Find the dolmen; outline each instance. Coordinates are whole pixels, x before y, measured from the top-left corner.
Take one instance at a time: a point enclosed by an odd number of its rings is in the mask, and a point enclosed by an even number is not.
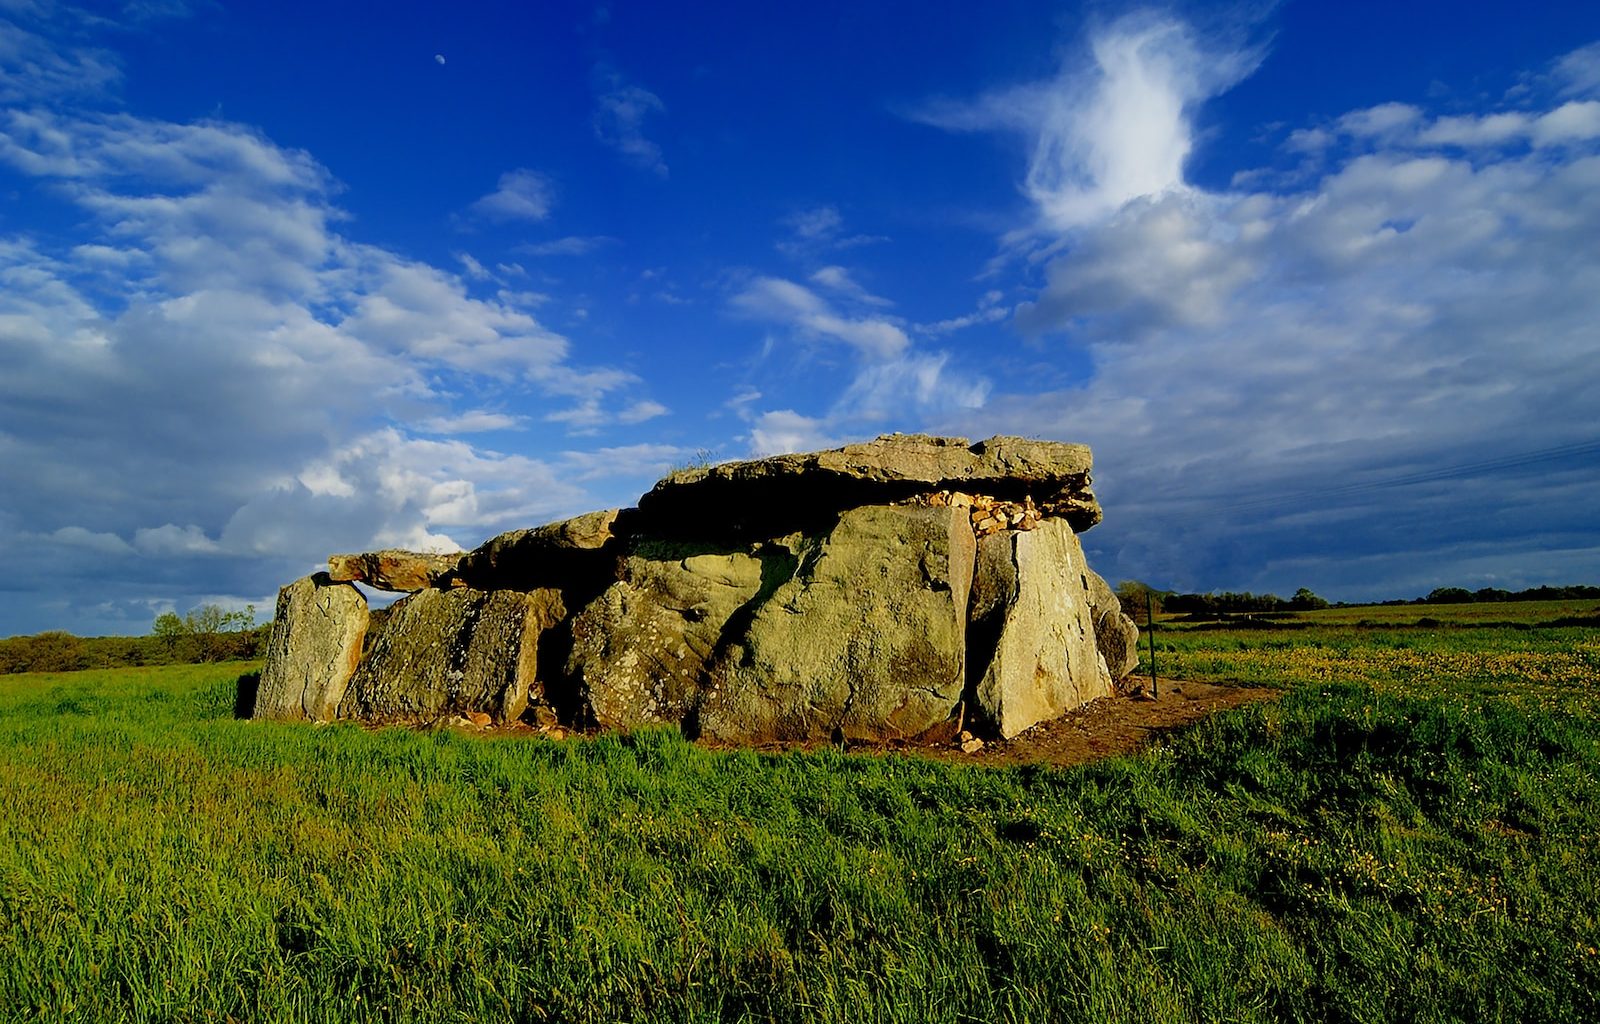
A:
[[[1000,436],[973,444],[962,438],[892,435],[842,448],[680,470],[659,481],[633,508],[607,510],[494,537],[471,552],[442,555],[390,550],[330,557],[327,569],[281,589],[253,715],[261,719],[426,724],[456,718],[624,730],[667,723],[697,738],[739,744],[838,739],[879,742],[937,735],[956,726],[1008,738],[1105,695],[1137,664],[1137,632],[1108,585],[1086,563],[1078,535],[1102,520],[1090,482],[1091,452],[1081,445]],[[357,584],[407,594],[386,612],[371,612]]]

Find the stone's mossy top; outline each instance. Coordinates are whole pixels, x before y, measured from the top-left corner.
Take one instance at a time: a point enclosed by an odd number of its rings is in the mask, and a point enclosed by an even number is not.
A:
[[[1084,445],[999,435],[974,444],[965,438],[922,435],[890,434],[865,442],[816,452],[785,454],[759,459],[685,469],[673,473],[655,485],[645,501],[715,481],[748,482],[796,476],[833,477],[889,483],[913,483],[931,487],[959,487],[964,484],[1008,482],[1061,486],[1085,482],[1092,468],[1092,451]]]
[[[631,509],[601,511],[499,535],[467,554],[435,555],[388,551],[333,556],[329,572],[284,588],[257,717],[346,717],[369,721],[514,720],[616,728],[675,723],[691,734],[728,742],[929,737],[968,720],[1007,737],[1105,694],[1133,663],[1138,633],[1085,562],[1077,534],[1099,522],[1101,510],[1090,488],[1091,453],[1086,446],[1008,437],[982,440],[891,434],[842,448],[683,470],[662,480]],[[386,614],[368,638],[366,602],[349,582],[413,592]]]

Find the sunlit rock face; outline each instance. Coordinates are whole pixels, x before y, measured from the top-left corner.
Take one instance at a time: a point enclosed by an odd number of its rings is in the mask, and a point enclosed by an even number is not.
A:
[[[634,508],[603,511],[500,535],[464,555],[442,556],[389,551],[333,556],[328,574],[292,585],[299,598],[281,601],[256,716],[414,722],[476,720],[619,729],[666,724],[721,743],[831,739],[892,740],[936,733],[955,717],[1008,737],[1106,694],[1137,661],[1137,631],[1084,560],[1078,536],[1103,515],[1090,486],[1091,453],[1080,445],[999,436],[973,445],[963,438],[891,435],[842,448],[684,470],[662,479]],[[366,641],[366,602],[339,579],[410,592]],[[319,618],[307,611],[317,595],[339,586],[340,606]]]

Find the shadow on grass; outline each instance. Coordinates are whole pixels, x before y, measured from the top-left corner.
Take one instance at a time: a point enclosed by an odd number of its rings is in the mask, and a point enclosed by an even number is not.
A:
[[[234,719],[247,719],[253,717],[261,675],[259,669],[242,674],[237,680],[233,711]]]

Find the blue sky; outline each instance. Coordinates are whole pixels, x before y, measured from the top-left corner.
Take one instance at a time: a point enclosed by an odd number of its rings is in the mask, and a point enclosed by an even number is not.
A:
[[[1315,590],[1333,599],[1407,597],[1443,585],[1516,587],[1600,578],[1600,9],[1577,5],[1301,3],[1151,7],[1046,4],[650,5],[335,5],[0,0],[0,547],[0,632],[143,633],[158,612],[207,602],[268,607],[277,587],[340,549],[473,546],[495,532],[633,500],[673,464],[827,446],[891,431],[1027,435],[1091,443],[1107,520],[1084,539],[1101,573],[1184,589]]]

